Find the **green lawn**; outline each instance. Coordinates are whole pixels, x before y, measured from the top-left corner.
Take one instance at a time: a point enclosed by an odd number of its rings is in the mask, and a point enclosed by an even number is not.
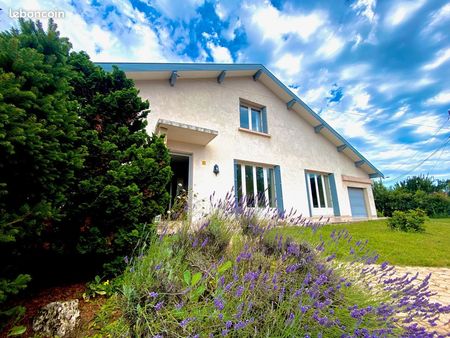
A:
[[[450,267],[450,218],[444,219],[431,219],[426,222],[426,233],[407,233],[390,230],[387,226],[387,220],[360,222],[356,223],[333,225],[328,225],[321,228],[314,235],[310,230],[306,231],[297,227],[288,227],[276,230],[279,233],[292,237],[298,241],[305,237],[314,242],[318,242],[321,234],[324,239],[328,239],[333,229],[347,229],[355,241],[360,240],[368,240],[368,248],[377,252],[380,256],[379,262],[387,261],[393,265],[414,266]],[[338,251],[338,258],[345,259],[349,256],[349,252],[350,244],[339,244]]]

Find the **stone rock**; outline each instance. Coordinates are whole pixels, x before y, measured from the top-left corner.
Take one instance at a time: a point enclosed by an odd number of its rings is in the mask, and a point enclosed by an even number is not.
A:
[[[63,337],[75,328],[77,321],[80,316],[79,305],[78,299],[60,302],[59,301],[50,303],[40,309],[35,317],[34,317],[32,326],[34,331],[42,335],[51,337],[58,336]]]

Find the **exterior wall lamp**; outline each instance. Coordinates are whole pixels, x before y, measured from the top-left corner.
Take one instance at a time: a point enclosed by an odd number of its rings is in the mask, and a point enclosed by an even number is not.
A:
[[[219,172],[219,167],[216,163],[213,168],[213,172],[216,176],[218,175],[220,171]]]

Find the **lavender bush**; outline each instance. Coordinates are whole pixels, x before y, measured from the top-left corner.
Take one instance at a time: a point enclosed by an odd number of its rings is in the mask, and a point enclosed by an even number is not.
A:
[[[212,212],[206,216],[195,230],[187,224],[174,236],[162,236],[148,247],[143,246],[142,254],[131,260],[124,276],[122,292],[114,300],[122,316],[103,330],[115,336],[184,337],[367,337],[409,336],[432,337],[439,335],[432,330],[440,314],[450,312],[450,308],[431,302],[427,279],[420,283],[416,281],[417,276],[397,276],[393,267],[385,263],[376,266],[377,256],[370,253],[362,242],[355,242],[350,253],[355,258],[349,263],[338,263],[333,252],[341,243],[353,243],[351,236],[345,231],[333,232],[331,236],[315,246],[307,241],[299,243],[277,234],[277,227],[281,225],[297,225],[299,231],[319,227],[322,223],[312,223],[292,212],[281,214],[269,210],[265,214],[248,208],[236,208],[230,194],[227,199],[213,204]]]

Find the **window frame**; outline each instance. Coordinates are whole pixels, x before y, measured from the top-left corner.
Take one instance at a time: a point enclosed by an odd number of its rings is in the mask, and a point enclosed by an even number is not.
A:
[[[249,102],[244,100],[239,100],[239,123],[240,129],[247,131],[268,135],[268,129],[266,112],[266,108],[263,106]],[[244,108],[248,111],[247,112],[248,128],[242,125],[241,114],[241,109]],[[257,127],[254,126],[253,115],[253,111],[258,112],[259,117],[256,122]]]
[[[236,185],[238,200],[239,204],[249,208],[267,209],[266,208],[275,210],[278,209],[277,192],[275,172],[275,165],[256,163],[251,163],[243,161],[235,161],[235,170],[237,175],[237,187]],[[252,176],[253,198],[249,199],[247,195],[247,173],[246,168],[252,167]],[[264,186],[263,195],[258,191],[258,177],[257,173],[259,167],[263,169],[263,182]],[[270,184],[271,191],[269,191],[269,186]],[[240,172],[237,171],[240,166]],[[247,204],[251,201],[250,205]],[[239,188],[239,182],[241,185]]]
[[[330,177],[331,173],[326,173],[314,171],[306,171],[306,182],[308,189],[308,197],[310,205],[311,211],[312,216],[334,216],[334,206],[333,195],[331,189]],[[311,181],[311,179],[314,179],[314,187]],[[317,206],[314,205],[315,199],[317,203]],[[319,191],[320,187],[322,191]]]

